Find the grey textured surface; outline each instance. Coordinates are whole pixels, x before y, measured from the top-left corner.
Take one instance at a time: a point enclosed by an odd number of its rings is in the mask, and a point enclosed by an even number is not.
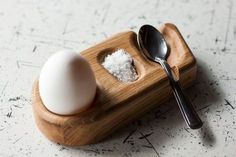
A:
[[[82,1],[69,0],[65,1],[59,0],[12,0],[6,1],[0,0],[0,123],[0,156],[58,156],[62,157],[75,156],[141,156],[149,157],[156,156],[236,156],[236,132],[236,73],[235,69],[236,65],[236,13],[236,0],[216,0],[167,0],[147,1],[137,0],[132,2],[123,0],[116,1],[104,0],[95,1],[90,0]],[[48,141],[37,129],[32,116],[31,103],[31,90],[32,84],[40,72],[40,68],[49,56],[57,50],[68,49],[80,51],[89,47],[115,33],[127,30],[137,31],[140,26],[147,23],[157,26],[164,22],[171,22],[177,25],[198,60],[198,77],[195,85],[188,90],[189,95],[205,123],[202,129],[193,131],[187,128],[182,118],[174,100],[172,100],[124,128],[118,131],[110,137],[100,143],[78,148],[68,148]]]

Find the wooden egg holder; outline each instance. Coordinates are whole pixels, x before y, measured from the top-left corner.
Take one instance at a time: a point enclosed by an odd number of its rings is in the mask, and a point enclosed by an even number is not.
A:
[[[35,82],[33,88],[33,98],[32,96],[34,116],[38,127],[47,138],[58,143],[71,146],[76,146],[89,144],[98,142],[119,128],[129,123],[142,115],[146,112],[156,107],[172,96],[172,91],[165,73],[159,64],[151,62],[142,56],[139,50],[137,42],[137,34],[129,30],[128,32],[120,33],[93,47],[86,50],[81,53],[87,60],[90,64],[95,75],[98,87],[97,90],[97,94],[93,103],[88,109],[75,115],[67,116],[63,116],[52,113],[45,108],[41,100],[38,88],[38,81]],[[168,58],[168,62],[180,79],[181,84],[186,87],[193,83],[196,77],[196,61],[192,53],[177,28],[172,24],[168,23],[162,25],[159,30],[164,36],[170,48],[170,54]],[[118,49],[124,49],[133,57],[135,66],[138,73],[139,77],[136,81],[129,83],[123,83],[119,81],[109,73],[101,64],[101,63],[106,55]]]

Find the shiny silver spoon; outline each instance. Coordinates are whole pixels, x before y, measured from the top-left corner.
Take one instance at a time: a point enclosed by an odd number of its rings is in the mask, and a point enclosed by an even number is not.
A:
[[[203,123],[202,122],[190,101],[185,95],[183,91],[179,82],[175,79],[174,72],[173,74],[169,65],[166,60],[168,56],[168,47],[166,42],[164,38],[160,32],[154,27],[149,25],[144,25],[140,28],[138,36],[138,42],[141,50],[144,55],[149,59],[161,65],[165,71],[169,79],[170,84],[173,90],[173,92],[179,107],[184,119],[188,126],[192,129],[197,129],[201,127]]]

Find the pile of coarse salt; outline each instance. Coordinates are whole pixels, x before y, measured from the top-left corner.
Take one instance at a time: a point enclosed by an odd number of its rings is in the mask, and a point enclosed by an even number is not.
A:
[[[119,80],[123,82],[130,82],[135,81],[138,77],[136,70],[134,66],[132,57],[126,51],[122,49],[119,49],[111,54],[106,56],[103,63],[102,64],[104,67],[106,69],[114,76]]]

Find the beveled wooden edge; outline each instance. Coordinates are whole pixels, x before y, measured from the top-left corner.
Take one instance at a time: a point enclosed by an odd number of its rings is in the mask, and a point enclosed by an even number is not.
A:
[[[196,61],[197,63],[196,59],[188,45],[184,39],[181,33],[178,28],[174,24],[170,23],[165,23],[160,26],[160,31],[164,31],[166,29],[172,29],[173,32],[176,33],[179,39],[179,40],[184,47],[191,56],[191,59],[190,57],[182,56],[181,60],[182,64],[178,65],[177,64],[179,71],[181,71],[195,64],[197,64]]]

